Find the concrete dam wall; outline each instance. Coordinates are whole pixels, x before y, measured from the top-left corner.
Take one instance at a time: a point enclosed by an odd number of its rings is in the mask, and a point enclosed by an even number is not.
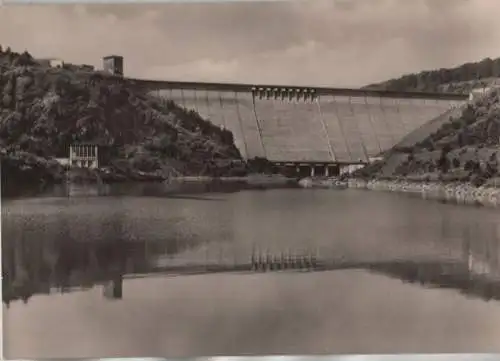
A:
[[[245,158],[264,157],[276,162],[301,162],[356,163],[366,162],[370,159],[389,149],[400,141],[407,135],[430,121],[467,102],[467,97],[449,95],[443,99],[436,95],[429,96],[405,94],[388,94],[355,90],[337,91],[333,94],[313,90],[315,96],[281,96],[264,91],[258,92],[253,89],[197,89],[166,87],[151,90],[152,95],[172,100],[183,107],[196,111],[204,118],[231,131],[234,135],[236,144]]]

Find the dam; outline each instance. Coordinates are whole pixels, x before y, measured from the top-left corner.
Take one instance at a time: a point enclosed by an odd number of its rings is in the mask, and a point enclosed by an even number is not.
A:
[[[196,112],[204,119],[232,132],[235,143],[244,159],[265,158],[278,166],[291,167],[298,171],[304,167],[311,175],[315,175],[315,169],[327,176],[331,168],[334,173],[365,165],[396,145],[411,143],[412,139],[419,139],[427,134],[427,123],[441,124],[470,100],[469,94],[390,91],[364,88],[360,89],[229,83],[190,82],[127,78],[128,82],[145,92],[161,99],[172,101],[188,110]],[[105,72],[119,79],[123,77],[123,56],[108,56],[103,59]]]
[[[460,94],[412,93],[354,89],[313,88],[280,86],[150,81],[140,81],[152,95],[173,101],[187,109],[195,111],[214,124],[230,130],[234,135],[236,144],[245,159],[263,157],[275,163],[341,165],[365,164],[400,142],[406,136],[434,119],[445,116],[467,102],[469,96]]]

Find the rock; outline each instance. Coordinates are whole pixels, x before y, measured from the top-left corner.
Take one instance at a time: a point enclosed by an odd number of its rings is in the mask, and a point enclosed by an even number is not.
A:
[[[436,182],[419,182],[375,180],[369,181],[357,179],[350,179],[348,187],[353,188],[384,191],[406,193],[415,194],[420,196],[425,199],[432,199],[460,204],[475,205],[480,205],[490,207],[500,207],[500,188],[488,187],[475,187],[469,184],[457,183],[444,184]]]

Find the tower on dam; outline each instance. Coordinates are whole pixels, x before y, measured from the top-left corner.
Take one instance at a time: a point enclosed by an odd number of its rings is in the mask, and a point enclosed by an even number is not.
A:
[[[123,276],[120,274],[118,274],[113,277],[114,278],[103,285],[103,295],[106,299],[115,300],[122,299],[123,295]]]
[[[123,76],[124,72],[123,71],[123,56],[111,55],[103,57],[103,67],[104,71],[108,72],[114,75]]]

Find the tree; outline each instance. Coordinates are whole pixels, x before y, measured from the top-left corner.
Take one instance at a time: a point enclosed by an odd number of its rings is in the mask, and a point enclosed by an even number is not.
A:
[[[17,65],[25,66],[32,65],[34,62],[32,56],[26,51],[24,51],[17,59]]]

